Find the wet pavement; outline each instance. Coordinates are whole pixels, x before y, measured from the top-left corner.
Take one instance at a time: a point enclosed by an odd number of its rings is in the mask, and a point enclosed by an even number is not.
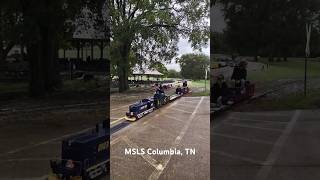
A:
[[[211,119],[211,179],[216,180],[299,180],[303,179],[312,180],[320,179],[320,150],[320,122],[319,120],[320,110],[296,110],[294,111],[276,111],[254,112],[231,112]]]
[[[193,180],[204,180],[208,179],[210,171],[210,145],[209,138],[210,133],[209,108],[209,97],[183,97],[159,109],[137,121],[132,123],[113,134],[111,141],[111,179],[123,180],[127,180],[137,179],[142,180],[146,179],[153,180],[159,179],[168,180],[174,179]],[[125,153],[125,149],[129,150],[138,149],[140,154],[133,154]],[[188,156],[185,148],[189,148],[196,151],[194,155],[190,150]],[[171,150],[172,154],[159,154],[165,150]],[[152,154],[149,148],[153,150],[158,149],[160,153]],[[110,126],[113,126],[122,122],[120,121]],[[141,152],[143,147],[145,153]],[[178,152],[180,149],[180,155]]]
[[[11,179],[20,180],[28,180],[45,179],[51,171],[50,166],[50,160],[61,159],[61,141],[66,138],[72,135],[86,131],[94,127],[97,122],[101,122],[105,117],[105,105],[104,105],[93,110],[88,110],[74,111],[74,109],[70,110],[64,110],[26,113],[18,115],[17,114],[7,115],[6,119],[11,119],[11,121],[5,125],[1,124],[0,129],[0,180],[7,180]],[[2,121],[1,116],[0,121]]]
[[[145,98],[152,97],[154,93],[154,89],[150,88],[146,88],[148,89],[143,92],[127,94],[122,94],[118,93],[111,96],[110,113],[110,123],[111,127],[115,125],[125,121],[125,116],[129,109],[129,106],[138,101]],[[175,88],[170,88],[166,90],[165,89],[166,94],[174,94]]]

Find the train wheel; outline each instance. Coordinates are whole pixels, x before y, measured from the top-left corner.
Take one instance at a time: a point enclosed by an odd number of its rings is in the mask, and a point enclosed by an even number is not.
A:
[[[106,166],[106,172],[105,170],[106,173],[110,172],[110,161],[106,163],[105,168]]]

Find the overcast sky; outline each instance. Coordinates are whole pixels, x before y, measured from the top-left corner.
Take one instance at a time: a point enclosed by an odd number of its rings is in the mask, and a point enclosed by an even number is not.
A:
[[[178,53],[178,57],[179,57],[184,54],[191,53],[197,53],[200,51],[194,51],[191,46],[187,39],[180,38],[178,45],[179,49]],[[175,57],[171,62],[171,63],[166,65],[167,69],[174,69],[178,71],[180,71],[180,67],[179,64],[175,63]],[[210,42],[209,45],[207,47],[203,47],[201,52],[209,56],[210,54]]]
[[[211,9],[210,14],[210,19],[211,31],[220,32],[222,32],[226,27],[226,22],[225,24],[223,13],[221,9],[222,9],[222,5],[221,4],[217,4]],[[188,53],[192,53],[197,52],[192,49],[190,44],[187,39],[183,39],[181,38],[178,44],[179,49],[178,54],[179,57],[184,54]],[[167,69],[174,69],[178,71],[180,71],[180,65],[175,63],[175,59],[173,59],[171,63],[166,65]],[[205,54],[209,56],[210,56],[210,41],[208,45],[208,46],[203,48],[202,51]]]

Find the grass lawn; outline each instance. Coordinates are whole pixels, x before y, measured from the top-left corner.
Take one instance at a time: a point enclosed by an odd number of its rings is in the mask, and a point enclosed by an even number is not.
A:
[[[77,58],[77,50],[75,49],[68,49],[70,50],[66,50],[65,53],[66,58]],[[91,48],[89,47],[84,47],[83,50],[83,57],[84,61],[88,56],[91,56]],[[100,53],[100,48],[99,48],[96,46],[94,46],[94,50],[93,57],[95,59],[99,59],[101,54]],[[58,54],[60,59],[64,57],[64,54],[63,49],[59,49]],[[103,54],[104,58],[106,57],[108,52],[106,48],[104,48],[104,50]],[[81,59],[82,52],[80,49],[80,57]]]
[[[28,92],[29,84],[25,82],[8,83],[1,82],[0,85],[0,94],[15,93],[24,93]]]
[[[198,80],[196,81],[191,81],[190,85],[191,89],[192,87],[197,88],[202,88],[204,89],[206,85],[206,90],[209,91],[210,91],[210,80],[205,80],[207,81],[203,80]]]
[[[257,108],[263,110],[274,110],[297,109],[320,108],[320,91],[319,86],[316,86],[318,81],[320,78],[320,62],[315,59],[309,59],[307,68],[308,86],[308,96],[304,98],[303,89],[303,84],[299,83],[300,89],[296,92],[284,94],[277,98],[267,99],[262,99],[257,101],[252,104],[252,108]],[[266,64],[267,62],[269,65],[269,69],[266,69],[266,65],[264,71],[261,70],[251,71],[248,72],[248,79],[253,82],[254,82],[262,89],[266,89],[273,88],[283,82],[277,80],[302,80],[304,77],[304,58],[289,58],[287,62],[269,62],[265,59],[263,59],[259,62]]]
[[[300,79],[304,77],[304,59],[300,59],[294,58],[296,59],[290,59],[289,58],[287,62],[274,62],[270,63],[265,60],[260,61],[260,62],[265,63],[269,63],[269,69],[265,69],[265,71],[257,71],[249,72],[248,75],[248,79],[252,81],[258,82],[275,81],[273,80],[284,79]],[[308,77],[320,77],[320,63],[319,61],[311,60],[311,58],[308,62]]]
[[[309,91],[307,97],[304,96],[303,92],[295,93],[282,97],[278,99],[271,99],[273,100],[267,99],[262,99],[255,102],[249,105],[251,108],[249,109],[254,109],[256,108],[260,110],[280,110],[301,109],[316,109],[320,108],[320,90],[318,89],[319,90],[314,89],[314,90]]]
[[[210,80],[199,80],[197,81],[191,81],[190,86],[191,90],[193,88],[196,90],[191,94],[194,96],[209,96],[210,94]],[[203,91],[198,91],[195,89],[200,89]],[[206,91],[204,91],[205,85],[206,87]]]
[[[61,90],[62,91],[68,91],[72,92],[75,91],[79,92],[86,91],[86,92],[93,91],[104,91],[105,93],[107,86],[106,88],[106,83],[100,81],[96,81],[92,80],[85,82],[87,81],[79,80],[67,80],[63,82],[63,86]]]

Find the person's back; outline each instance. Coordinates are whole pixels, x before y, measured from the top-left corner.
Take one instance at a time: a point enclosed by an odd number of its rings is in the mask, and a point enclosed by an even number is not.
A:
[[[228,86],[226,82],[220,81],[219,83],[219,81],[213,84],[213,102],[216,103],[217,99],[220,97],[226,97],[228,94]]]
[[[187,87],[187,80],[186,80],[184,81],[183,82],[183,87]]]
[[[240,67],[239,66],[235,66],[233,70],[232,77],[231,75],[231,80],[240,80]]]
[[[176,89],[176,94],[181,94],[181,89],[179,85]]]
[[[247,76],[247,70],[244,68],[240,68],[239,71],[239,80],[246,80]]]
[[[232,77],[231,75],[231,80],[235,80],[237,81],[242,80],[246,80],[247,76],[247,62],[245,61],[241,61],[238,66],[235,66],[233,70]]]

